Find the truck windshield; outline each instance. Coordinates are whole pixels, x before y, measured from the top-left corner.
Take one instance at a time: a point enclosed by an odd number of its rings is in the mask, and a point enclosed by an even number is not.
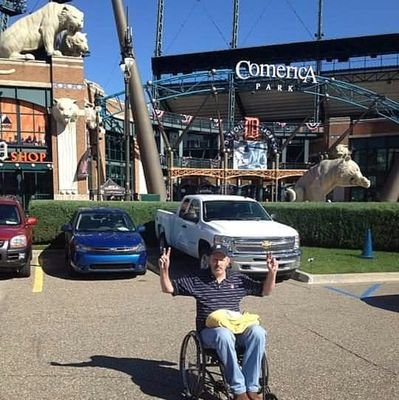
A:
[[[0,225],[19,225],[20,223],[20,217],[16,206],[12,205],[0,205]]]
[[[258,202],[244,201],[205,201],[203,204],[203,209],[204,221],[223,220],[258,220],[267,221],[272,219],[263,207]]]

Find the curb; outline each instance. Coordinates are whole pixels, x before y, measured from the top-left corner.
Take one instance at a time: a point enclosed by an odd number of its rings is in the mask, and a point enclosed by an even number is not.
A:
[[[301,271],[296,271],[292,279],[305,283],[310,284],[348,283],[389,282],[399,281],[399,272],[376,273],[342,274],[336,274],[314,275]],[[43,250],[32,250],[32,257],[31,266],[41,266],[40,258]],[[147,269],[155,273],[159,273],[158,265],[149,261],[147,265]],[[51,254],[59,256],[63,254],[63,250],[46,250],[46,255],[51,256]]]
[[[302,271],[295,271],[294,279],[305,283],[312,284],[342,283],[355,283],[382,282],[399,281],[399,272],[375,273],[363,273],[355,274],[351,273],[345,274],[335,274],[317,275],[313,275],[306,273]]]

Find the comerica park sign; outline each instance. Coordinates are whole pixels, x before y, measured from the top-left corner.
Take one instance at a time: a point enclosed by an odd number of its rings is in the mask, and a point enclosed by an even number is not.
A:
[[[242,60],[236,63],[235,72],[238,78],[245,80],[252,78],[272,78],[276,79],[299,80],[305,83],[309,82],[312,83],[317,83],[316,76],[312,66],[304,66],[300,67],[281,64],[277,65],[271,64],[259,64],[246,60]]]

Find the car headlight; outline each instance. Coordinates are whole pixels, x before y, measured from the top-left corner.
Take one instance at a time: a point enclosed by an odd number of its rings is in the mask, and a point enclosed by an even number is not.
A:
[[[87,252],[92,250],[92,248],[91,247],[80,244],[76,244],[75,247],[76,251]]]
[[[12,249],[19,248],[25,248],[27,245],[27,239],[26,235],[17,235],[19,236],[14,236],[10,241],[10,245],[8,246]]]
[[[146,248],[145,244],[141,242],[141,243],[138,244],[134,246],[127,248],[130,250],[128,251],[135,252],[142,252],[146,250]]]
[[[294,239],[294,248],[297,249],[300,247],[300,240],[299,235],[296,235]]]
[[[219,235],[215,235],[214,240],[214,245],[218,245],[219,244],[225,246],[228,250],[232,252],[233,250],[234,242],[233,238],[225,236]]]

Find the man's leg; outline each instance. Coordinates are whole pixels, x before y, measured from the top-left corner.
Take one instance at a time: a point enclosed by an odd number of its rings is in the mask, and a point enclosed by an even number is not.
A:
[[[232,392],[237,395],[238,394],[245,393],[247,389],[245,384],[245,380],[238,362],[235,347],[235,336],[228,328],[219,327],[217,328],[204,328],[200,333],[201,339],[204,347],[215,349],[222,364],[223,362],[226,380],[229,385]]]
[[[237,335],[237,343],[246,350],[245,351],[242,362],[242,369],[245,379],[247,392],[257,393],[259,387],[259,378],[261,374],[261,363],[264,352],[265,354],[266,342],[266,336],[267,334],[264,328],[258,325],[252,325],[245,330],[243,334]]]

